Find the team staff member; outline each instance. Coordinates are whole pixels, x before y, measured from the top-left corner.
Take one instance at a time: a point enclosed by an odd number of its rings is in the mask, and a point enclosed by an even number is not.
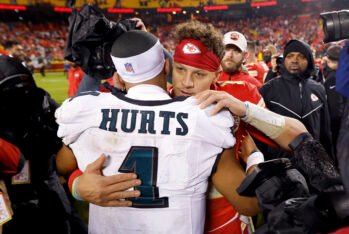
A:
[[[225,34],[223,40],[225,47],[225,51],[224,56],[221,62],[222,72],[219,77],[218,81],[245,81],[250,83],[254,85],[258,88],[261,88],[261,83],[255,78],[249,75],[247,70],[243,66],[243,64],[248,55],[247,48],[247,41],[243,34],[236,31],[232,31]]]
[[[68,71],[67,77],[68,79],[68,97],[73,97],[77,93],[80,83],[84,76],[84,73],[81,68],[74,63],[72,63]]]
[[[248,55],[245,61],[245,66],[248,71],[249,75],[255,78],[262,84],[263,84],[269,69],[265,62],[263,61],[258,61],[256,55],[256,43],[253,41],[248,41],[247,44],[247,49]]]
[[[264,84],[260,91],[264,99],[267,108],[272,111],[282,115],[298,119],[305,125],[311,135],[322,144],[328,153],[333,157],[333,153],[330,122],[325,90],[322,85],[310,79],[311,75],[315,68],[312,52],[309,45],[299,40],[290,40],[285,46],[283,57],[284,57],[283,65],[281,68],[281,76]],[[272,156],[276,157],[281,153],[277,152],[272,152]]]

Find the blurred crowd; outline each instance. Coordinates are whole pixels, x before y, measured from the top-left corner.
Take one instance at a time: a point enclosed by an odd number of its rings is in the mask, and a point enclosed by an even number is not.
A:
[[[325,45],[322,41],[323,36],[323,32],[320,26],[320,21],[318,16],[315,17],[310,15],[300,15],[298,16],[290,16],[266,17],[250,19],[243,19],[235,21],[212,21],[209,19],[200,19],[201,22],[211,23],[223,33],[225,33],[233,29],[243,33],[249,41],[256,41],[257,45],[257,52],[261,54],[264,48],[269,44],[273,44],[280,51],[286,43],[288,41],[295,38],[300,39],[310,44],[313,50],[320,54],[324,52]],[[165,46],[171,51],[173,51],[175,44],[174,37],[171,25],[168,25],[150,29],[151,31],[157,35]],[[259,56],[259,60],[263,58]],[[302,30],[307,27],[307,30]]]
[[[46,59],[48,63],[52,61],[64,61],[64,50],[68,28],[68,24],[48,23],[33,24],[29,22],[0,23],[0,51],[4,51],[1,53],[11,53],[11,49],[17,44],[17,49],[22,59],[36,67],[38,58],[42,57]]]
[[[223,33],[225,33],[233,29],[243,33],[249,41],[256,41],[257,51],[259,60],[263,60],[262,53],[268,44],[273,44],[280,51],[288,40],[297,38],[308,43],[317,54],[323,54],[325,47],[322,41],[323,32],[320,26],[320,20],[318,16],[306,15],[299,15],[297,16],[287,16],[254,18],[229,21],[217,21],[203,17],[200,21],[204,22],[211,23]],[[67,36],[68,27],[68,23],[45,23],[35,24],[28,22],[17,22],[13,23],[0,23],[0,50],[8,51],[10,46],[14,43],[20,44],[23,55],[28,62],[32,62],[35,65],[37,58],[41,56],[45,58],[49,64],[52,61],[64,61],[64,49]],[[173,30],[172,29],[172,24],[168,24],[153,26],[150,23],[148,30],[158,36],[165,47],[171,52],[173,52],[176,44]],[[307,28],[307,30],[302,29]]]

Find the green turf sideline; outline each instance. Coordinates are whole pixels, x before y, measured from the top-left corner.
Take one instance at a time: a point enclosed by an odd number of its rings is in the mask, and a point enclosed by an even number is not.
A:
[[[68,83],[67,76],[62,72],[50,72],[45,74],[47,75],[44,77],[39,73],[35,73],[34,76],[35,81],[38,86],[46,90],[51,96],[58,104],[62,104],[63,101],[68,98],[68,93],[67,95],[68,87]],[[167,83],[168,86],[173,86],[169,83]]]
[[[62,72],[49,72],[51,73],[46,73],[46,76],[44,77],[39,73],[35,73],[34,76],[35,81],[38,87],[40,87],[46,90],[57,103],[60,104],[68,97],[67,93],[68,87],[68,83],[67,76]]]

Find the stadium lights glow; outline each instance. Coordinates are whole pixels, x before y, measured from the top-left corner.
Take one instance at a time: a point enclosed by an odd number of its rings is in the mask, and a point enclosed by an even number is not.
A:
[[[54,7],[54,11],[57,12],[64,12],[68,13],[72,12],[72,9],[71,8],[59,7]]]
[[[272,6],[277,5],[277,1],[267,1],[263,2],[256,2],[252,3],[254,2],[251,3],[251,7],[257,7]]]
[[[109,13],[134,13],[134,9],[128,8],[111,8],[107,10]]]
[[[0,6],[0,10],[13,10],[22,11],[26,11],[27,9],[27,7],[22,5],[9,5],[1,4]]]
[[[157,13],[166,13],[181,12],[182,10],[182,8],[157,8]]]
[[[204,10],[207,11],[222,10],[226,10],[228,9],[228,5],[218,5],[220,6],[216,5],[218,6],[204,6]]]

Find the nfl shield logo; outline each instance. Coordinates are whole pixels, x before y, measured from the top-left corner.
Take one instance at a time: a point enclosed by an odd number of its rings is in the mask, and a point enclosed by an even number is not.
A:
[[[134,73],[134,71],[133,67],[131,63],[128,63],[124,64],[125,68],[128,73]]]

